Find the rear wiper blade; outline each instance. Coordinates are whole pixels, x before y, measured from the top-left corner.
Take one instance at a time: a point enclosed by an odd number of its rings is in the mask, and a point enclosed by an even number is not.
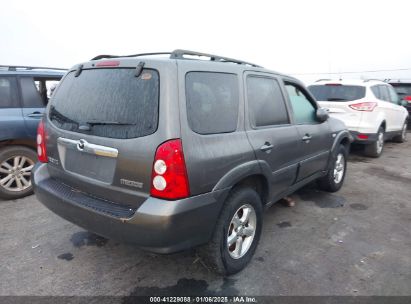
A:
[[[137,125],[134,123],[126,123],[114,121],[88,121],[84,123],[91,126],[98,125]]]
[[[61,122],[77,124],[79,123],[69,118],[63,114],[56,110],[54,106],[51,106],[50,109],[49,115],[50,119],[56,118],[55,119]]]
[[[90,131],[92,126],[99,125],[119,125],[123,126],[130,125],[137,125],[134,123],[125,123],[114,121],[88,121],[86,122],[82,122],[80,123],[78,129],[84,131]]]

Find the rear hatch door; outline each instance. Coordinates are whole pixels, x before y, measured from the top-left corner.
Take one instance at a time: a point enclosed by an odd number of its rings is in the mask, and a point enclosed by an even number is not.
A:
[[[136,60],[130,63],[122,62],[119,67],[84,68],[80,71],[73,70],[66,75],[54,95],[48,111],[48,134],[47,151],[49,159],[49,171],[51,175],[76,191],[80,191],[97,198],[136,208],[149,196],[151,183],[151,172],[154,156],[157,147],[179,128],[171,128],[168,134],[160,131],[159,114],[160,98],[167,92],[160,92],[160,75],[161,65],[156,68],[145,68],[136,76]],[[168,98],[173,98],[173,92],[169,92]]]

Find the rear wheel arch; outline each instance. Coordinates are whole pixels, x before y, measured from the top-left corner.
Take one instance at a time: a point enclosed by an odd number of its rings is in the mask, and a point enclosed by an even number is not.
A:
[[[1,149],[8,146],[22,146],[28,148],[32,148],[30,149],[36,150],[36,144],[34,140],[24,139],[11,139],[7,140],[4,140],[0,141],[0,149]]]
[[[265,205],[269,200],[269,184],[267,179],[264,175],[260,174],[256,174],[254,175],[250,175],[244,178],[235,184],[233,186],[230,192],[230,193],[240,188],[250,188],[257,192],[257,193],[260,197],[262,204]]]
[[[222,177],[220,179],[214,187],[212,191],[215,191],[225,189],[230,189],[229,193],[231,193],[234,188],[243,187],[249,187],[256,190],[264,204],[269,200],[270,191],[269,184],[271,171],[269,165],[265,162],[256,160],[252,160],[254,161],[247,162],[237,166],[229,171]]]

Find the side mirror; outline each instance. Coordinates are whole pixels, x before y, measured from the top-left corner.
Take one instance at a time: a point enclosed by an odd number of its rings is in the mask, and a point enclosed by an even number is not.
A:
[[[326,109],[322,108],[318,108],[316,112],[316,116],[318,121],[321,122],[325,122],[329,117],[328,111]]]

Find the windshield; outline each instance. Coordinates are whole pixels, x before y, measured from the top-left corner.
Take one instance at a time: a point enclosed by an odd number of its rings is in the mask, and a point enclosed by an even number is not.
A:
[[[154,133],[157,129],[158,119],[159,87],[159,76],[155,70],[144,69],[139,77],[135,77],[135,68],[97,69],[83,70],[78,77],[74,76],[75,72],[70,72],[63,80],[52,98],[49,114],[50,120],[59,128],[71,131],[105,137],[116,138],[132,138],[144,136]]]
[[[314,85],[307,87],[310,91],[318,101],[351,101],[364,98],[365,96],[365,87],[361,86],[347,85],[341,85]]]

